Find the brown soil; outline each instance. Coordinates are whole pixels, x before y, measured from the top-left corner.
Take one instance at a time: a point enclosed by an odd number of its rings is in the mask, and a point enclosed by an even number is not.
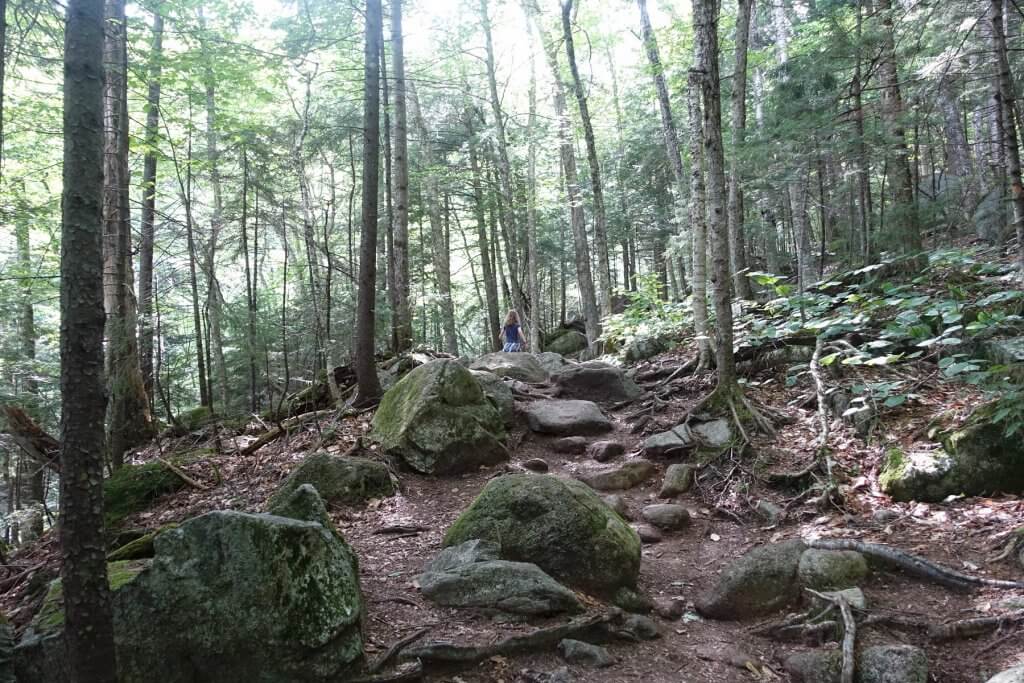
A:
[[[1024,523],[1024,503],[1017,497],[957,500],[942,505],[894,504],[877,489],[875,471],[885,443],[910,443],[921,438],[928,420],[941,411],[965,411],[979,399],[970,389],[928,378],[926,366],[919,374],[921,398],[883,416],[867,445],[845,425],[836,425],[830,438],[845,501],[843,508],[796,504],[781,528],[766,528],[750,507],[761,498],[783,506],[801,492],[769,489],[758,475],[767,471],[797,471],[811,461],[817,426],[806,380],[786,389],[780,376],[769,373],[750,386],[747,394],[789,418],[775,437],[758,435],[744,454],[728,452],[702,470],[695,489],[679,499],[694,512],[691,527],[643,549],[640,588],[651,597],[680,597],[692,604],[682,619],[672,622],[658,619],[664,637],[653,642],[609,645],[617,664],[599,671],[570,667],[575,681],[717,682],[789,680],[781,663],[801,646],[776,643],[750,634],[756,623],[715,622],[696,616],[691,600],[708,588],[724,564],[756,545],[796,536],[853,538],[888,543],[967,572],[1002,578],[1020,578],[1020,569],[1014,563],[988,564],[1011,530]],[[368,608],[366,644],[370,659],[410,632],[428,627],[427,639],[469,644],[489,642],[557,620],[519,620],[472,611],[437,608],[420,597],[415,580],[424,563],[439,550],[444,531],[491,477],[519,469],[517,462],[541,457],[555,474],[571,476],[588,463],[586,456],[555,455],[547,438],[516,430],[511,463],[460,477],[440,478],[401,473],[402,494],[361,507],[331,510],[339,530],[358,552]],[[210,489],[187,488],[131,522],[149,528],[221,507],[258,512],[286,472],[323,438],[323,433],[311,427],[248,458],[229,455],[254,436],[220,439],[219,479],[208,462],[190,466],[189,474]],[[1024,591],[986,590],[961,595],[902,575],[876,572],[864,588],[871,610],[916,615],[933,622],[997,614],[1008,597],[1024,598]],[[934,646],[921,636],[877,628],[859,633],[858,643],[910,642],[927,648],[934,682],[977,683],[1017,661],[1024,641],[1017,630]],[[55,544],[48,538],[11,558],[7,578],[0,577],[1,604],[17,626],[24,626],[38,603],[43,578],[56,574]],[[532,681],[564,665],[553,651],[495,659],[467,669],[429,672],[428,681]],[[614,411],[615,433],[599,437],[621,439],[628,451],[616,461],[634,457],[645,434],[671,425],[709,389],[709,377],[694,377],[685,384],[642,434],[633,434],[623,417],[636,406]],[[326,448],[341,453],[370,426],[368,414],[338,424]],[[622,494],[635,518],[645,504],[656,501],[661,473],[646,483]],[[727,661],[739,651],[756,662],[755,670],[738,668]],[[423,532],[374,533],[392,525],[424,526]],[[885,523],[874,522],[873,513],[891,509],[894,518]],[[679,358],[664,356],[657,362],[678,364]],[[599,610],[600,603],[588,598],[585,603]],[[176,449],[200,445],[182,441]]]

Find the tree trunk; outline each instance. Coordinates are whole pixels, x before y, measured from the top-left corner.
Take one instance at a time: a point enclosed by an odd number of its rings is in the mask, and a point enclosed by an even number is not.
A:
[[[530,77],[528,97],[529,103],[528,129],[529,133],[528,149],[527,252],[527,287],[530,304],[529,335],[529,349],[536,354],[541,351],[542,298],[538,280],[537,213],[537,179],[536,175],[537,149],[536,133],[537,125],[536,67],[534,37],[530,30]]]
[[[105,261],[104,266],[107,349],[108,405],[108,446],[112,466],[116,469],[122,465],[125,451],[150,437],[154,430],[141,371],[137,335],[137,315],[134,291],[129,203],[127,84],[127,54],[124,0],[106,0],[106,14],[104,119],[105,151],[103,160],[104,182],[103,220]]]
[[[726,221],[726,189],[721,126],[721,105],[718,60],[718,0],[695,0],[693,12],[696,51],[695,70],[700,82],[703,99],[703,138],[708,181],[709,223],[713,260],[712,279],[717,327],[716,343],[717,391],[727,394],[738,393],[738,388],[733,347],[733,322],[730,301],[728,227]]]
[[[379,53],[382,36],[382,12],[380,0],[367,0],[365,23],[362,190],[360,257],[357,304],[355,366],[358,386],[356,399],[360,405],[370,405],[377,401],[382,393],[375,360],[376,249],[377,233],[379,178],[379,118],[380,114]]]
[[[1018,135],[1016,129],[1016,103],[1014,86],[1009,64],[1006,40],[1004,30],[1002,0],[991,0],[991,20],[993,28],[993,37],[998,69],[998,103],[1002,124],[1003,138],[1006,151],[1007,172],[1009,176],[1013,206],[1014,229],[1018,244],[1018,265],[1024,277],[1024,196]]]
[[[117,683],[117,669],[106,562],[106,540],[104,535],[103,474],[105,392],[103,339],[105,314],[103,234],[104,174],[104,5],[102,0],[67,0],[64,63],[64,145],[62,202],[60,379],[62,424],[59,533],[64,601],[64,640],[72,679],[78,683]]]
[[[421,146],[426,168],[423,188],[430,227],[431,251],[440,309],[444,351],[458,357],[458,342],[456,333],[450,267],[450,256],[447,246],[442,223],[441,196],[439,178],[443,165],[436,157],[418,99],[413,90],[412,95],[415,121],[421,140]]]
[[[471,180],[474,202],[474,210],[477,228],[478,247],[480,254],[487,313],[488,347],[495,351],[500,350],[500,315],[497,282],[491,256],[492,247],[489,243],[486,216],[486,210],[482,186],[480,166],[473,126],[473,110],[466,109],[466,124],[470,142],[469,154],[472,176]]]
[[[893,230],[895,246],[905,255],[920,254],[922,245],[917,206],[914,196],[913,179],[902,120],[903,110],[895,51],[895,42],[892,11],[892,0],[879,0],[877,7],[882,19],[881,49],[879,71],[883,87],[881,99],[882,116],[889,142],[889,152],[887,158],[889,181],[893,194],[889,223]]]
[[[712,348],[708,321],[707,298],[707,224],[706,187],[704,178],[703,125],[700,84],[698,79],[691,79],[691,87],[687,98],[690,129],[691,178],[690,185],[689,221],[692,233],[691,272],[692,288],[691,304],[698,349],[698,368],[702,370],[710,367],[712,359]]]
[[[751,19],[755,0],[738,0],[735,48],[735,66],[731,108],[733,136],[732,164],[728,188],[728,216],[730,251],[734,290],[738,298],[751,299],[753,295],[750,282],[747,276],[746,251],[744,232],[745,209],[742,176],[742,163],[739,157],[744,145],[746,126],[746,104],[747,58]]]
[[[854,158],[857,172],[860,221],[860,239],[859,251],[864,264],[871,263],[871,236],[872,210],[870,176],[870,165],[865,137],[864,114],[862,98],[862,79],[861,66],[862,58],[860,51],[863,18],[860,0],[857,3],[856,35],[857,53],[855,70],[851,86],[856,137]]]
[[[940,80],[937,94],[939,107],[942,113],[944,133],[947,141],[948,174],[955,179],[957,185],[954,189],[957,199],[956,216],[954,220],[963,227],[972,227],[973,215],[978,203],[978,194],[977,181],[959,103],[955,76],[947,73]]]
[[[566,109],[565,87],[559,70],[554,42],[544,35],[539,24],[539,12],[532,0],[526,0],[526,11],[532,18],[541,37],[544,50],[554,85],[554,108],[559,132],[560,154],[570,214],[570,221],[573,235],[577,281],[580,292],[582,313],[585,319],[585,328],[589,346],[593,350],[601,331],[599,312],[594,289],[585,219],[576,165],[575,149],[570,122]]]
[[[789,196],[793,217],[794,235],[796,243],[796,249],[799,290],[802,294],[812,282],[816,282],[811,241],[809,218],[807,209],[808,197],[808,185],[806,169],[802,167],[797,170],[801,180],[792,181],[788,184]]]
[[[616,174],[617,194],[620,214],[626,222],[626,230],[629,231],[629,213],[626,200],[625,175],[626,158],[623,135],[624,124],[620,102],[617,73],[610,48],[606,48],[606,53],[612,85],[613,101],[616,118],[616,136],[618,160],[616,166]],[[630,291],[635,289],[634,274],[631,267],[631,259],[628,234],[622,234],[620,242],[622,252],[623,274],[623,290]],[[679,197],[675,203],[678,208]],[[678,140],[676,144],[678,151]]]
[[[409,209],[408,196],[409,175],[408,166],[406,85],[402,25],[402,0],[392,0],[391,13],[391,37],[393,80],[394,119],[393,142],[393,166],[394,178],[392,182],[394,201],[394,275],[395,290],[394,333],[396,354],[411,349],[413,334],[411,313],[409,303],[409,255],[408,232]]]
[[[241,243],[242,252],[244,257],[244,267],[246,290],[247,317],[246,340],[247,354],[249,369],[250,411],[255,414],[259,409],[257,386],[256,353],[256,323],[255,319],[256,309],[256,286],[251,267],[248,240],[248,210],[249,168],[247,151],[243,146],[242,153],[242,207],[240,227]]]
[[[139,277],[139,344],[140,364],[144,387],[152,405],[154,379],[153,370],[154,337],[153,318],[153,259],[155,232],[155,206],[157,163],[157,144],[159,136],[159,108],[161,85],[162,61],[163,16],[156,10],[153,17],[151,50],[149,55],[147,108],[146,123],[144,136],[145,148],[142,187],[143,196],[142,201]]]
[[[594,209],[594,246],[597,257],[599,300],[602,315],[611,315],[611,298],[612,292],[610,271],[606,217],[600,164],[587,99],[576,60],[571,22],[573,0],[562,0],[562,28],[568,64],[573,82],[573,88],[579,111],[583,129],[589,167]]]

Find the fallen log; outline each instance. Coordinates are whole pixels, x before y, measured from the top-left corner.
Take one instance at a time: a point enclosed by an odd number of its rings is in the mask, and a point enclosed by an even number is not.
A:
[[[324,410],[313,411],[285,420],[270,430],[264,433],[253,442],[240,451],[239,454],[245,456],[251,455],[264,446],[279,438],[289,432],[293,428],[311,420],[318,419],[332,415],[336,412],[333,408]]]
[[[59,476],[60,472],[59,449],[59,442],[44,430],[21,408],[9,404],[3,406],[4,413],[7,425],[4,431],[10,435],[26,455],[40,465],[49,468]]]

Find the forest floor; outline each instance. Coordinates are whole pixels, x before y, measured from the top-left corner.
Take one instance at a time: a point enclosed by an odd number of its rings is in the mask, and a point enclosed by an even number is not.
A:
[[[787,388],[776,370],[766,370],[748,387],[749,396],[787,417],[776,436],[757,435],[743,454],[728,451],[701,473],[694,488],[678,500],[694,513],[690,527],[644,547],[639,588],[650,597],[678,597],[689,602],[685,616],[672,622],[658,619],[664,636],[651,642],[610,644],[616,665],[602,670],[571,669],[574,681],[710,682],[788,680],[781,662],[801,646],[779,644],[750,633],[759,622],[723,622],[698,617],[691,601],[709,588],[722,566],[756,545],[794,537],[840,537],[887,543],[966,572],[1001,578],[1020,578],[1021,569],[1011,562],[989,564],[1011,531],[1024,523],[1024,500],[1015,496],[960,499],[941,504],[895,504],[878,490],[876,475],[884,444],[914,445],[933,416],[945,410],[965,414],[981,400],[975,389],[932,377],[928,366],[901,365],[902,374],[919,372],[918,398],[882,415],[866,443],[847,425],[836,422],[829,441],[840,476],[844,505],[824,510],[811,503],[796,503],[780,527],[767,526],[751,509],[762,498],[784,508],[800,491],[769,488],[755,472],[800,470],[813,458],[818,426],[813,408],[804,408],[811,390],[807,383]],[[508,464],[458,477],[431,477],[401,472],[401,494],[360,507],[330,510],[336,525],[359,555],[363,588],[368,602],[366,649],[371,658],[404,636],[426,627],[429,640],[445,639],[464,644],[490,642],[549,623],[539,619],[521,620],[435,606],[420,597],[415,580],[425,563],[439,551],[444,531],[491,477],[521,468],[517,464],[531,458],[545,459],[552,473],[573,476],[589,458],[553,453],[550,440],[519,428],[511,435],[512,457]],[[259,512],[284,477],[327,433],[311,425],[246,457],[233,455],[256,437],[251,434],[232,435],[217,425],[202,432],[152,446],[138,455],[143,461],[162,452],[215,447],[220,457],[189,465],[188,474],[205,489],[189,486],[128,521],[129,526],[153,528],[218,508]],[[874,573],[863,588],[872,612],[896,613],[937,623],[1024,607],[1024,592],[986,589],[963,595],[895,573]],[[860,643],[909,642],[926,648],[934,682],[977,683],[1022,659],[1024,629],[934,646],[923,636],[875,628],[857,633]],[[18,627],[24,627],[38,605],[44,580],[56,574],[56,547],[49,535],[10,557],[8,578],[0,579],[0,605]],[[429,681],[546,681],[545,674],[565,666],[555,652],[494,658],[467,669],[428,672]],[[620,440],[628,449],[622,459],[635,457],[645,434],[669,427],[710,389],[712,378],[708,375],[688,378],[684,388],[641,434],[634,434],[624,419],[629,407],[611,413],[616,431],[596,438]],[[334,441],[322,447],[339,454],[370,429],[369,412],[334,425]],[[657,497],[660,475],[622,494],[634,516]],[[647,363],[677,365],[685,360],[670,352]]]

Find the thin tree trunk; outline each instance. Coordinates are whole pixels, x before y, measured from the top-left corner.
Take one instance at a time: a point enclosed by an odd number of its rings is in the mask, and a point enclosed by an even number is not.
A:
[[[529,132],[528,149],[527,250],[527,287],[530,304],[529,335],[529,349],[536,353],[541,351],[542,299],[538,279],[537,212],[537,142],[536,138],[537,124],[536,63],[533,31],[529,31],[530,37],[530,77],[528,97],[529,103],[528,128]]]
[[[809,219],[807,208],[808,198],[808,174],[805,168],[801,167],[797,172],[800,177],[799,181],[791,181],[788,186],[793,217],[794,236],[796,244],[797,267],[799,282],[799,289],[801,293],[807,290],[808,286],[816,280],[813,259]]]
[[[473,127],[473,112],[468,108],[465,115],[468,135],[471,138],[469,152],[472,177],[471,183],[474,200],[474,210],[477,227],[478,247],[480,254],[487,313],[488,347],[495,351],[501,350],[500,335],[500,317],[498,291],[491,255],[492,247],[489,243],[486,216],[486,209],[483,195],[480,166]]]
[[[244,264],[246,288],[247,318],[247,329],[246,342],[249,371],[250,409],[252,413],[258,412],[257,378],[256,363],[256,302],[255,295],[256,287],[250,264],[250,256],[248,244],[248,203],[249,171],[247,150],[243,147],[242,152],[243,171],[242,184],[242,208],[240,230],[242,251],[244,258]],[[254,247],[256,237],[254,234]]]
[[[64,147],[62,199],[60,381],[61,388],[60,495],[60,518],[59,533],[64,601],[63,635],[72,680],[78,683],[117,683],[117,669],[106,560],[106,539],[104,533],[103,472],[105,395],[103,338],[105,316],[103,234],[104,174],[104,74],[104,5],[102,0],[67,0],[64,63]]]
[[[703,137],[708,180],[709,222],[713,259],[712,278],[717,327],[716,356],[718,391],[729,394],[738,393],[738,388],[733,347],[733,321],[730,300],[728,227],[726,223],[726,188],[721,126],[721,105],[718,60],[718,0],[695,0],[693,13],[696,50],[695,66],[703,97]]]
[[[1003,139],[1006,150],[1007,172],[1009,176],[1013,206],[1014,229],[1018,243],[1018,265],[1024,277],[1024,196],[1018,135],[1016,129],[1016,104],[1014,84],[1008,58],[1006,39],[1004,31],[1002,0],[991,0],[991,20],[993,28],[994,47],[998,66],[998,99],[1003,131]]]
[[[611,49],[607,47],[606,52],[612,84],[613,101],[616,118],[616,137],[618,160],[616,167],[616,173],[617,195],[620,214],[627,223],[627,232],[628,228],[629,215],[626,199],[625,176],[626,156],[623,137],[624,123],[621,108],[617,75]],[[635,290],[635,275],[632,269],[628,233],[621,236],[620,244],[622,252],[623,272],[623,289],[629,291]]]
[[[579,72],[575,54],[574,41],[571,23],[573,0],[562,0],[562,22],[563,36],[569,69],[572,77],[573,87],[583,129],[589,167],[594,209],[594,247],[597,258],[599,301],[602,316],[610,315],[612,293],[606,215],[601,170],[587,98]]]
[[[151,50],[149,58],[146,126],[144,135],[145,147],[142,187],[143,196],[142,203],[139,278],[139,344],[140,364],[145,390],[152,406],[154,378],[153,357],[154,347],[153,310],[153,259],[155,232],[155,210],[157,166],[157,146],[159,131],[159,110],[163,56],[162,52],[163,16],[156,10],[153,17]]]
[[[394,303],[394,337],[396,354],[411,348],[413,335],[412,328],[412,318],[409,303],[410,284],[409,280],[408,203],[409,174],[408,169],[406,86],[402,25],[402,0],[392,0],[391,11],[391,47],[394,78],[393,92],[394,106],[393,155],[394,237],[393,280],[395,284]]]
[[[365,25],[363,137],[362,202],[361,215],[362,221],[357,307],[355,366],[358,386],[357,400],[360,405],[373,404],[382,394],[375,359],[376,244],[377,235],[379,177],[379,119],[380,113],[379,54],[382,37],[382,12],[380,0],[367,0]]]
[[[744,230],[745,213],[742,174],[743,162],[738,158],[744,146],[746,127],[746,104],[747,58],[751,19],[755,0],[738,0],[735,48],[735,67],[731,106],[733,137],[732,164],[728,187],[728,216],[730,251],[734,291],[739,299],[752,299],[752,291],[747,275],[746,252]]]
[[[127,450],[149,438],[154,431],[140,365],[137,335],[137,313],[134,292],[129,201],[126,25],[123,0],[107,0],[106,7],[104,126],[105,141],[103,218],[104,222],[106,332],[108,341],[106,362],[108,382],[108,447],[112,468],[120,468]]]
[[[857,5],[856,34],[857,53],[855,70],[851,87],[853,102],[856,140],[854,157],[857,171],[860,218],[860,253],[864,264],[870,263],[872,259],[871,239],[872,209],[870,177],[870,165],[865,136],[864,113],[862,98],[862,59],[860,47],[862,43],[862,1],[858,0]]]
[[[703,122],[699,80],[691,79],[691,87],[687,98],[690,129],[691,180],[690,185],[689,221],[692,234],[692,250],[691,254],[692,270],[692,294],[691,305],[698,348],[698,368],[702,370],[710,367],[712,359],[712,349],[708,319],[707,298],[707,257],[708,251],[706,189],[704,177]]]

